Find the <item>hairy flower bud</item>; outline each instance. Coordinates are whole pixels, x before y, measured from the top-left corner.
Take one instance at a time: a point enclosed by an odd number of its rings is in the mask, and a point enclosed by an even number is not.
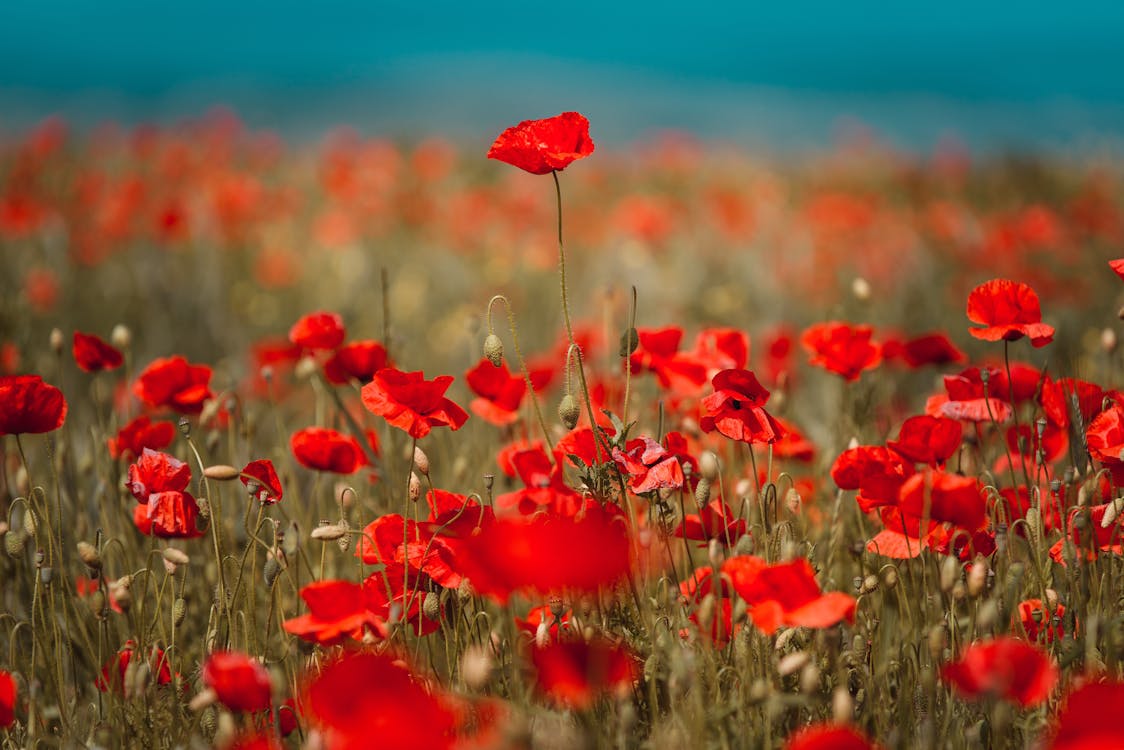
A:
[[[558,414],[561,421],[567,428],[572,430],[576,427],[580,413],[578,405],[576,401],[572,395],[567,393],[563,397],[558,408]]]
[[[483,346],[483,352],[486,359],[495,367],[500,367],[502,363],[504,350],[502,341],[496,334],[492,333],[485,338]]]

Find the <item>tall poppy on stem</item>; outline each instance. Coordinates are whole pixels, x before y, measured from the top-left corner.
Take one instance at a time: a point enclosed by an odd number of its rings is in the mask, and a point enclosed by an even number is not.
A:
[[[978,700],[986,698],[998,698],[1015,702],[1024,707],[1039,705],[1048,698],[1058,680],[1058,668],[1047,652],[1033,645],[1010,636],[1000,636],[989,641],[972,644],[962,654],[960,660],[945,665],[941,671],[941,679],[952,686],[966,700]]]
[[[59,389],[44,382],[38,375],[0,376],[0,435],[51,432],[61,427],[67,414],[67,403]]]
[[[443,395],[455,378],[444,375],[426,381],[422,371],[404,372],[391,368],[384,368],[376,373],[372,381],[362,388],[361,395],[365,407],[375,415],[384,417],[389,424],[407,432],[412,438],[419,439],[425,437],[433,427],[447,426],[454,431],[460,429],[469,417],[460,406]]]
[[[970,293],[967,303],[967,316],[970,321],[984,327],[969,329],[969,333],[975,338],[987,341],[1016,341],[1027,336],[1035,348],[1044,346],[1052,341],[1055,331],[1053,327],[1042,323],[1042,315],[1038,296],[1030,286],[1005,279],[994,279],[978,286]]]

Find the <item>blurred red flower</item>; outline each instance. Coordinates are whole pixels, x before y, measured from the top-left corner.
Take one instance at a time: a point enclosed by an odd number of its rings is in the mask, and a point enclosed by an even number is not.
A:
[[[902,424],[897,441],[887,441],[887,446],[908,460],[918,463],[924,463],[934,466],[942,465],[958,450],[962,438],[963,428],[959,421],[942,417],[921,415],[911,417]]]
[[[207,365],[192,365],[182,356],[176,356],[155,360],[142,371],[133,387],[134,394],[149,408],[156,409],[167,407],[184,414],[197,414],[202,410],[204,402],[213,396],[209,386],[213,371]]]
[[[857,381],[863,371],[876,367],[882,360],[881,346],[872,341],[873,329],[868,325],[853,326],[845,322],[832,321],[809,326],[802,335],[801,342],[811,356],[810,363],[842,376],[847,381]]]
[[[852,727],[827,723],[819,723],[806,726],[793,732],[786,741],[783,750],[877,750],[878,746],[868,739],[862,732]]]
[[[607,693],[628,693],[639,672],[636,658],[627,648],[599,638],[588,641],[576,638],[553,641],[544,646],[534,646],[531,651],[531,661],[536,671],[536,688],[540,694],[560,705],[575,710],[589,709],[599,697]]]
[[[360,340],[341,345],[324,364],[325,378],[331,383],[339,385],[347,384],[353,379],[364,383],[370,380],[376,372],[388,366],[389,361],[385,347],[380,342],[373,340]]]
[[[730,578],[731,586],[751,608],[749,614],[755,625],[766,634],[771,634],[782,625],[821,628],[829,627],[843,621],[853,622],[857,600],[842,592],[823,593],[815,579],[815,574],[809,562],[802,558],[790,562],[770,565],[760,558],[747,555],[727,559],[722,566],[722,572]]]
[[[499,367],[494,366],[486,359],[481,359],[477,365],[466,373],[465,380],[469,387],[478,397],[470,403],[471,410],[485,421],[497,426],[512,424],[518,420],[520,404],[526,392],[526,383],[523,378],[510,373],[505,363],[501,362]]]
[[[191,477],[189,467],[183,462],[167,454],[145,448],[136,462],[129,466],[127,487],[139,503],[134,510],[134,523],[143,534],[166,538],[194,538],[204,534],[196,527],[199,513],[197,502],[191,494],[185,491]]]
[[[1042,703],[1048,698],[1058,680],[1058,668],[1046,651],[1019,639],[1007,636],[999,636],[989,641],[977,642],[965,649],[958,661],[946,664],[941,671],[941,679],[952,686],[964,699],[971,700],[997,698],[1013,701],[1024,707],[1031,707]]]
[[[707,368],[695,354],[678,351],[684,332],[681,327],[671,326],[662,329],[646,328],[637,329],[638,346],[630,356],[630,365],[634,373],[649,372],[655,374],[661,387],[685,394],[692,394],[707,381]]]
[[[283,489],[273,464],[269,459],[261,459],[250,462],[241,470],[241,474],[256,478],[258,486],[253,498],[265,505],[271,505],[280,501],[283,496]],[[240,479],[243,484],[249,487],[253,481],[246,476],[241,476]]]
[[[15,682],[8,672],[0,670],[0,728],[5,728],[10,726],[14,723],[15,715],[15,706],[17,694]]]
[[[718,372],[712,380],[714,392],[702,400],[703,415],[698,424],[704,432],[717,431],[728,438],[749,443],[774,443],[783,435],[783,428],[763,407],[769,397],[769,391],[762,386],[752,372],[742,369],[731,369]]]
[[[187,464],[168,454],[145,448],[135,462],[128,467],[127,488],[139,503],[147,503],[152,494],[164,492],[176,492],[186,490],[191,478],[191,471]]]
[[[0,435],[51,432],[61,427],[67,414],[67,404],[60,389],[43,382],[42,378],[36,375],[0,376]]]
[[[332,350],[339,346],[344,340],[346,333],[342,318],[338,314],[322,311],[318,311],[304,316],[297,321],[291,328],[289,332],[289,340],[295,345],[314,350]]]
[[[594,144],[589,135],[589,122],[584,116],[576,112],[566,112],[551,118],[524,121],[503,131],[491,146],[486,158],[502,161],[534,174],[542,175],[555,171],[562,170],[574,161],[590,155],[594,150]]]
[[[730,507],[719,498],[715,498],[701,508],[698,514],[686,514],[673,534],[678,537],[699,541],[701,546],[706,546],[712,538],[720,544],[728,547],[737,543],[741,536],[747,533],[746,519],[738,518]]]
[[[1048,746],[1049,750],[1107,750],[1124,747],[1124,726],[1117,711],[1124,703],[1124,682],[1111,681],[1100,683],[1088,683],[1070,692],[1063,707],[1057,716]]]
[[[124,695],[126,672],[129,665],[136,656],[136,642],[129,639],[118,652],[112,661],[103,666],[100,676],[95,680],[96,687],[103,692],[115,691]],[[169,662],[163,649],[153,646],[149,651],[146,658],[142,655],[144,661],[155,676],[156,685],[167,685],[173,680]]]
[[[1114,272],[1122,279],[1124,279],[1124,258],[1120,259],[1109,260],[1108,263]]]
[[[368,608],[368,593],[361,585],[341,580],[329,580],[310,583],[299,591],[310,613],[285,620],[283,624],[284,630],[304,640],[326,646],[335,645],[348,638],[361,641],[368,628],[384,638],[387,634],[386,622]]]
[[[404,372],[391,368],[384,368],[375,374],[374,379],[362,388],[362,400],[367,409],[376,415],[384,417],[389,424],[405,431],[416,439],[424,438],[434,427],[447,426],[454,430],[459,429],[468,419],[467,413],[459,406],[443,395],[455,378],[451,376],[439,376],[431,381],[425,380],[422,371]]]
[[[175,440],[176,428],[175,424],[169,421],[153,422],[149,416],[141,415],[131,421],[119,430],[116,436],[107,440],[108,449],[112,459],[124,458],[128,460],[140,455],[146,448],[158,451],[167,447]]]
[[[72,353],[78,367],[86,372],[92,372],[115,369],[123,364],[123,357],[121,352],[97,336],[75,331],[73,338]]]
[[[979,481],[974,477],[961,476],[934,470],[927,470],[910,476],[899,489],[898,507],[908,520],[903,520],[910,536],[924,536],[929,528],[921,529],[920,524],[926,518],[932,523],[950,523],[969,532],[982,529],[987,524],[987,502]],[[898,531],[904,531],[900,525],[891,527]]]
[[[883,343],[882,352],[886,361],[900,359],[907,366],[914,369],[929,365],[938,365],[962,362],[967,359],[966,355],[953,344],[945,334],[938,332],[918,336],[904,341],[891,340]]]
[[[970,321],[985,327],[968,329],[974,338],[989,341],[1015,341],[1024,337],[1029,337],[1034,347],[1041,347],[1051,342],[1054,334],[1054,328],[1041,322],[1042,316],[1038,296],[1030,286],[1005,279],[994,279],[978,286],[969,295],[967,305],[967,316]]]
[[[1124,408],[1114,402],[1111,407],[1099,413],[1087,427],[1085,435],[1089,454],[1111,472],[1115,483],[1124,483],[1124,428]]]
[[[1063,618],[1066,610],[1065,606],[1060,603],[1056,604],[1054,611],[1050,612],[1039,598],[1025,600],[1019,603],[1017,610],[1018,618],[1029,640],[1037,644],[1043,634],[1046,644],[1064,636]]]
[[[290,438],[290,446],[294,456],[300,464],[310,469],[343,474],[353,474],[368,462],[361,446],[355,438],[329,428],[310,427],[295,432]]]
[[[269,674],[261,664],[244,653],[229,651],[216,651],[209,656],[203,666],[202,673],[203,683],[214,691],[220,701],[229,709],[236,712],[254,712],[269,709],[272,702],[272,686]]]

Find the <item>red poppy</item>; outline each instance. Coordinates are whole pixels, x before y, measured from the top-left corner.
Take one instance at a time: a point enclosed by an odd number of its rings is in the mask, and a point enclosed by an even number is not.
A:
[[[0,670],[0,728],[5,728],[10,726],[14,723],[15,717],[15,706],[17,694],[15,681],[8,672]]]
[[[272,701],[272,684],[269,674],[262,664],[243,653],[231,651],[216,651],[209,656],[203,666],[202,679],[205,685],[215,691],[219,701],[232,711],[239,712],[251,712],[262,711],[270,708]]]
[[[594,150],[594,144],[589,135],[589,122],[584,116],[576,112],[565,112],[554,117],[536,120],[527,120],[503,131],[490,148],[487,157],[507,163],[534,174],[540,175],[562,170],[574,161],[590,155]]]
[[[1124,279],[1124,259],[1116,259],[1107,261],[1109,265],[1116,274],[1122,279]]]
[[[472,411],[486,421],[497,426],[512,424],[518,420],[520,404],[526,391],[526,383],[523,378],[510,373],[505,363],[501,362],[498,368],[485,359],[481,359],[477,365],[466,373],[465,380],[469,387],[478,397],[469,404]]]
[[[715,498],[701,508],[699,514],[686,514],[674,533],[675,536],[697,541],[703,546],[707,545],[712,538],[716,540],[723,546],[733,546],[747,531],[747,524],[745,520],[736,516],[730,507],[719,498]]]
[[[914,472],[914,468],[896,451],[880,446],[857,446],[842,453],[835,461],[830,471],[832,478],[840,489],[860,491],[856,499],[864,513],[877,507],[897,504],[901,487]]]
[[[127,668],[136,654],[136,643],[132,640],[128,640],[118,652],[112,661],[103,666],[100,676],[95,680],[96,687],[103,692],[115,691],[124,694]],[[163,685],[171,683],[172,677],[170,665],[163,649],[154,646],[147,652],[147,658],[142,658],[156,677],[156,684]]]
[[[447,750],[455,745],[456,715],[440,696],[427,691],[421,682],[389,655],[368,652],[346,653],[338,659],[330,662],[311,678],[304,690],[306,697],[302,704],[309,719],[325,731],[328,747],[334,750],[358,750],[371,747],[373,743],[389,750],[406,750],[410,748],[433,750]]]
[[[989,341],[1015,341],[1024,337],[1029,337],[1034,347],[1041,347],[1051,342],[1054,334],[1054,328],[1041,322],[1042,316],[1038,296],[1030,286],[1005,279],[994,279],[976,287],[969,295],[967,305],[967,316],[970,321],[985,327],[968,329],[974,338]]]
[[[690,608],[689,620],[693,627],[680,630],[680,637],[689,638],[693,634],[697,634],[708,643],[718,648],[724,648],[741,628],[741,622],[735,625],[733,621],[733,591],[728,582],[723,576],[716,574],[712,566],[694,570],[689,577],[680,583],[680,592],[682,599]],[[709,599],[717,602],[708,626],[703,615],[703,602]]]
[[[749,336],[743,331],[732,328],[708,328],[700,331],[697,335],[692,353],[697,361],[704,363],[711,373],[726,369],[745,369],[748,363],[750,348]]]
[[[283,496],[283,490],[273,464],[269,459],[261,459],[249,462],[241,471],[242,476],[240,478],[243,484],[250,487],[252,480],[247,477],[252,477],[257,480],[257,489],[253,497],[264,505],[271,505],[280,501]]]
[[[1007,636],[1000,636],[988,641],[975,643],[965,649],[958,661],[947,664],[941,670],[941,679],[953,686],[961,696],[968,700],[999,698],[1015,702],[1024,707],[1031,707],[1042,703],[1048,698],[1058,680],[1058,667],[1046,651],[1019,639]]]
[[[756,626],[766,634],[771,634],[782,625],[821,628],[829,627],[842,621],[853,622],[857,601],[850,595],[840,592],[823,593],[815,579],[815,574],[809,562],[802,558],[786,563],[770,565],[760,558],[746,555],[730,558],[723,563],[722,572],[730,578],[731,586],[751,607],[750,616]]]
[[[987,522],[987,503],[980,484],[976,478],[950,474],[935,470],[926,470],[907,479],[900,488],[898,508],[909,520],[908,532],[912,536],[919,527],[915,525],[926,518],[935,523],[950,523],[957,527],[970,531],[982,529]],[[900,525],[890,527],[902,530]]]
[[[749,443],[774,443],[783,435],[783,429],[763,407],[769,397],[769,393],[758,381],[755,375],[747,370],[723,370],[714,376],[712,383],[715,391],[702,400],[703,415],[699,424],[704,432],[717,431],[728,438]]]
[[[1052,750],[1107,750],[1124,747],[1124,725],[1116,712],[1124,703],[1124,682],[1111,681],[1101,683],[1091,682],[1072,691],[1066,699],[1065,704],[1057,716],[1048,748]]]
[[[557,639],[561,634],[570,632],[571,626],[572,610],[566,610],[556,617],[550,605],[541,605],[530,610],[525,618],[515,617],[515,623],[519,629],[530,636],[537,636],[540,627],[544,627],[551,640]]]
[[[695,355],[677,351],[684,333],[682,328],[675,326],[660,329],[638,328],[637,333],[638,346],[630,356],[630,365],[634,373],[651,372],[655,374],[661,387],[683,393],[693,393],[707,381],[707,369]]]
[[[873,329],[868,325],[853,326],[844,322],[833,321],[809,326],[802,335],[801,341],[805,349],[812,355],[810,363],[842,376],[847,381],[857,380],[863,371],[876,367],[882,360],[881,346],[872,341]]]
[[[536,516],[529,518],[501,518],[464,541],[464,554],[460,561],[462,572],[477,590],[502,602],[517,590],[534,590],[546,592],[568,589],[591,592],[620,580],[630,571],[630,547],[623,518],[598,511],[595,505],[582,520]]]
[[[169,492],[150,493],[147,504],[139,504],[134,508],[133,517],[135,526],[143,535],[164,538],[187,539],[201,537],[206,532],[198,528],[199,509],[196,500],[189,492]]]
[[[1097,415],[1086,429],[1086,438],[1089,454],[1111,472],[1116,483],[1124,483],[1124,407],[1114,403],[1111,407]]]
[[[295,432],[291,437],[290,446],[294,456],[300,464],[310,469],[341,474],[353,474],[368,463],[361,446],[355,438],[329,428],[310,427]]]
[[[386,622],[368,608],[368,593],[361,585],[340,580],[316,581],[301,588],[300,595],[308,607],[310,613],[286,620],[282,627],[288,632],[307,641],[327,646],[337,644],[348,638],[360,640],[368,629],[383,637],[387,635]]]
[[[532,648],[531,661],[536,671],[536,687],[539,693],[558,704],[574,710],[583,710],[591,707],[599,696],[608,693],[628,693],[638,673],[636,657],[626,648],[602,639],[587,640],[575,639],[554,640],[545,646]]]
[[[289,340],[295,345],[314,350],[332,350],[339,346],[344,340],[346,333],[342,318],[338,314],[322,311],[318,311],[304,316],[297,321],[291,328],[289,332]]]
[[[158,451],[168,447],[175,440],[176,430],[175,424],[169,421],[154,421],[147,415],[140,415],[119,430],[116,436],[107,440],[108,451],[113,459],[124,458],[128,460],[140,455],[146,448]]]
[[[878,746],[856,728],[828,723],[820,723],[806,726],[793,732],[786,741],[783,750],[877,750]]]
[[[212,376],[212,369],[205,365],[191,365],[183,356],[176,356],[154,360],[139,376],[133,387],[134,394],[149,408],[156,409],[167,407],[184,414],[197,414],[202,410],[204,402],[213,396],[208,384]]]
[[[900,429],[897,441],[887,441],[887,446],[909,460],[918,463],[924,463],[934,466],[943,465],[959,448],[962,438],[963,428],[959,421],[947,418],[922,415],[908,418]]]
[[[816,447],[802,432],[794,423],[779,417],[775,417],[775,421],[780,425],[783,431],[782,437],[772,445],[773,455],[778,458],[788,458],[796,461],[809,462],[813,460],[816,452]]]
[[[1056,604],[1054,611],[1050,612],[1039,598],[1025,600],[1019,603],[1017,612],[1018,618],[1029,640],[1037,643],[1042,635],[1046,643],[1050,643],[1064,636],[1063,620],[1066,609],[1063,604]]]
[[[439,376],[428,382],[421,371],[404,372],[391,368],[385,368],[375,374],[374,379],[362,388],[362,400],[367,409],[376,415],[384,417],[389,424],[405,431],[416,439],[424,438],[433,427],[446,426],[457,431],[468,419],[467,413],[459,406],[443,395],[454,380],[453,376]]]
[[[341,385],[349,383],[353,379],[364,383],[370,380],[377,371],[388,366],[389,361],[385,347],[376,340],[360,340],[341,345],[324,364],[324,373],[327,380],[334,384]]]
[[[115,369],[123,364],[123,357],[121,352],[97,336],[76,331],[73,336],[72,353],[78,367],[86,372],[92,372]]]
[[[516,510],[523,515],[530,515],[544,509],[555,515],[571,517],[582,507],[582,496],[566,484],[563,472],[563,450],[560,445],[555,451],[553,463],[543,447],[517,452],[511,459],[513,469],[524,484],[524,488],[496,496],[494,502],[498,510]]]
[[[0,435],[51,432],[61,427],[67,414],[67,404],[60,389],[43,382],[42,378],[36,375],[0,376]]]
[[[929,365],[939,365],[962,362],[967,359],[966,355],[953,344],[945,334],[938,332],[922,335],[902,341],[886,341],[883,345],[883,357],[887,360],[899,359],[907,366],[914,369]]]
[[[926,403],[926,414],[974,422],[991,422],[1002,423],[1011,419],[1013,415],[1011,405],[999,395],[1000,371],[993,369],[982,370],[973,366],[956,375],[944,375],[943,382],[947,395],[932,396]],[[984,378],[983,371],[988,373],[986,383]]]
[[[191,471],[187,464],[168,454],[144,448],[138,460],[129,466],[127,486],[134,498],[140,503],[147,503],[152,494],[166,492],[179,492],[186,489],[191,479]]]
[[[685,480],[680,462],[657,442],[645,436],[627,442],[626,451],[613,449],[613,457],[621,471],[627,475],[629,488],[635,495],[662,489],[677,489],[682,487]]]
[[[1066,526],[1069,530],[1069,540],[1077,551],[1079,559],[1091,560],[1096,559],[1098,551],[1111,552],[1118,555],[1124,554],[1124,536],[1121,525],[1124,520],[1124,515],[1120,515],[1106,525],[1105,518],[1111,503],[1107,503],[1089,507],[1083,506],[1069,509]],[[1065,538],[1057,540],[1049,551],[1051,558],[1060,564],[1066,564],[1065,553]]]

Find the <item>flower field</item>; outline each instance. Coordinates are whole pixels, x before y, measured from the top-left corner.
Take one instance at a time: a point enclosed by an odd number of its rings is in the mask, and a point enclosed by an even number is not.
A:
[[[172,127],[71,129],[51,119],[0,148],[0,748],[389,748],[474,750],[536,748],[1054,748],[1124,748],[1124,583],[1124,394],[1118,332],[1124,309],[1124,170],[1109,158],[975,155],[950,145],[919,156],[856,137],[823,152],[781,156],[669,136],[614,150],[595,146],[597,127],[575,111],[482,134],[477,144],[380,139],[341,129],[314,143],[289,142],[218,112]]]

